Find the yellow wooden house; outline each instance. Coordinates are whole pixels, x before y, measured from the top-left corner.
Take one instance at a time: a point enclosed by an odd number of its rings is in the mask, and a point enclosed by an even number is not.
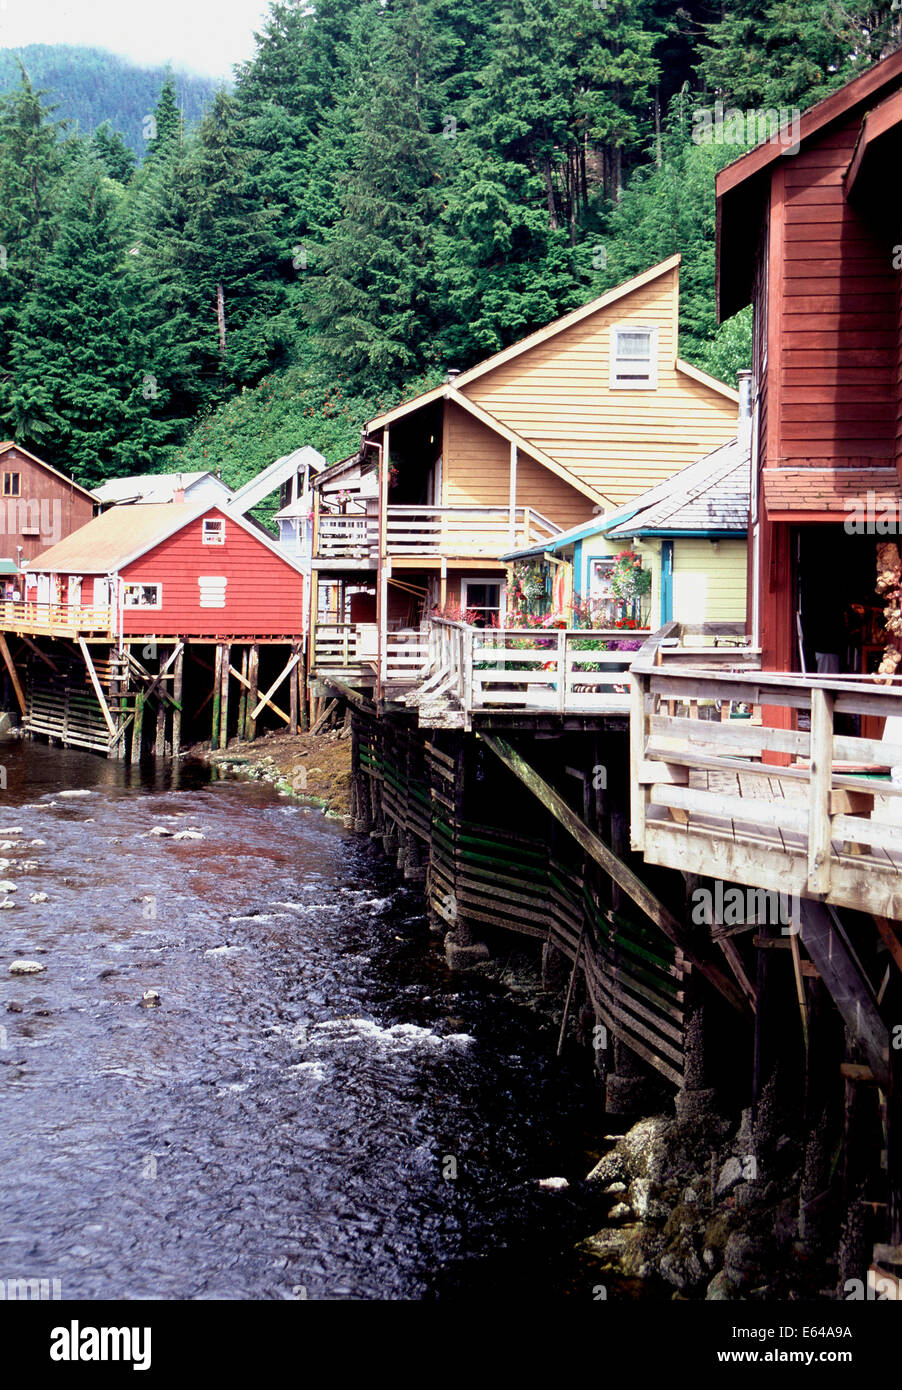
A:
[[[369,421],[357,455],[321,473],[316,481],[311,669],[376,684],[415,670],[422,653],[421,622],[435,612],[503,625],[507,617],[506,569],[500,556],[519,548],[545,544],[595,515],[611,512],[728,440],[736,431],[738,393],[678,357],[679,256],[674,256],[464,372],[450,371],[442,384]]]

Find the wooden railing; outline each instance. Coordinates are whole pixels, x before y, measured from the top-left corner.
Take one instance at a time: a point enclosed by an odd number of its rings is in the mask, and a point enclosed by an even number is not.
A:
[[[466,713],[516,707],[526,710],[553,710],[561,712],[627,711],[629,707],[629,667],[635,653],[619,646],[637,637],[620,630],[565,629],[479,628],[444,619],[431,619],[428,630],[428,661],[425,669],[424,698],[433,693]]]
[[[358,625],[346,623],[329,623],[317,622],[314,633],[313,667],[323,670],[349,670],[359,667],[363,659],[361,652],[360,629]],[[375,665],[377,658],[377,651],[371,650],[369,659]]]
[[[759,655],[753,649],[667,648],[675,631],[655,633],[632,664],[631,753],[632,847],[651,862],[782,893],[813,898],[902,918],[902,785],[890,779],[890,769],[902,766],[902,733],[873,738],[837,729],[836,722],[902,716],[902,684],[855,675],[806,676],[755,670]]]
[[[561,528],[530,507],[515,507],[512,526],[510,508],[501,506],[490,507],[468,506],[389,506],[387,520],[387,547],[390,555],[430,556],[444,553],[466,556],[497,556],[520,545],[539,544],[560,534]]]
[[[0,601],[0,628],[29,634],[69,636],[84,632],[113,633],[114,610],[109,606],[90,606],[29,601]]]
[[[429,646],[426,634],[420,631],[413,632],[388,633],[385,645],[385,654],[384,677],[387,682],[394,683],[402,682],[412,684],[419,680],[425,673],[429,657]]]
[[[320,516],[318,532],[317,555],[324,558],[333,558],[345,556],[364,555],[377,550],[379,537],[378,518],[374,515],[331,515],[325,514]]]

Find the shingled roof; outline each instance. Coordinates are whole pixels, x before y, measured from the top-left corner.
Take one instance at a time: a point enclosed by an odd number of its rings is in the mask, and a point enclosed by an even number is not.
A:
[[[745,534],[748,527],[750,492],[750,455],[748,446],[734,439],[704,457],[686,466],[670,478],[627,504],[628,516],[621,521],[605,518],[599,529],[613,539],[691,534],[718,535]]]

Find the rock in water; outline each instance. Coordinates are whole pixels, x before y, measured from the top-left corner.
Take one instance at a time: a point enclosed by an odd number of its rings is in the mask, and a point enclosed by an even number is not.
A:
[[[152,989],[144,990],[141,1003],[145,1007],[153,1007],[160,1005],[160,996],[158,992]]]
[[[33,904],[40,904],[49,901],[49,895],[43,892],[35,892],[29,896],[29,901]]]
[[[205,839],[205,835],[199,831],[187,829],[175,833],[173,838],[177,840],[201,840]]]
[[[567,1179],[562,1177],[550,1177],[538,1180],[538,1186],[543,1189],[552,1190],[562,1190],[569,1187],[569,1183]]]
[[[17,885],[10,881],[0,881],[0,892],[4,893],[9,893],[17,891]]]
[[[8,968],[8,973],[18,975],[37,974],[46,970],[46,966],[38,962],[22,959],[12,961]]]
[[[163,837],[171,837],[173,832],[166,828],[159,826],[155,826],[147,833],[152,836]]]
[[[68,790],[57,793],[62,798],[76,798],[87,797],[92,794],[90,790]]]

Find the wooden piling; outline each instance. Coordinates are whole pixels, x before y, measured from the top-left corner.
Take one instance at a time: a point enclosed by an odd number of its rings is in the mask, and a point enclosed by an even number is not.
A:
[[[238,710],[238,720],[237,737],[240,743],[246,740],[246,727],[248,707],[247,701],[248,695],[247,681],[248,677],[249,653],[247,646],[242,649],[241,664],[241,677]]]
[[[299,711],[299,700],[298,683],[293,671],[289,677],[289,715],[290,719],[289,732],[293,735],[297,734],[299,729],[298,717]],[[292,654],[301,651],[296,643],[292,648]],[[297,670],[300,670],[301,663],[299,661]]]
[[[219,746],[223,749],[227,749],[228,745],[229,686],[230,672],[231,644],[224,644],[222,648],[221,687],[221,726]]]
[[[256,721],[253,712],[258,702],[259,656],[259,644],[255,643],[251,646],[248,669],[249,689],[247,693],[246,735],[247,741],[254,741],[256,734]]]
[[[135,710],[132,735],[131,762],[133,766],[139,764],[141,759],[144,707],[145,698],[143,691],[137,690],[135,697]]]
[[[217,644],[216,650],[212,698],[213,703],[212,712],[211,751],[219,748],[221,713],[221,696],[223,657],[223,644]]]
[[[162,680],[156,688],[156,724],[155,757],[157,761],[165,760],[166,750],[166,702]],[[160,657],[160,665],[162,670],[163,659],[161,650]]]
[[[174,703],[172,719],[172,759],[177,759],[180,753],[183,688],[183,675],[184,647],[183,647],[176,658],[174,670],[173,695]]]

